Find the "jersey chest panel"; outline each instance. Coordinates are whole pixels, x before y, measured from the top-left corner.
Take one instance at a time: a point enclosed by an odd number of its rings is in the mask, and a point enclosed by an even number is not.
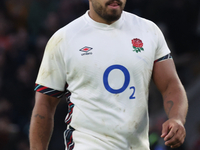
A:
[[[85,84],[90,83],[90,81],[95,80],[97,84],[102,83],[103,79],[103,75],[108,67],[115,65],[120,65],[125,67],[129,72],[131,76],[137,79],[141,77],[150,78],[153,66],[155,51],[151,44],[149,39],[144,36],[126,32],[124,33],[117,30],[111,31],[111,35],[109,31],[100,30],[96,32],[92,32],[87,35],[87,38],[83,39],[83,37],[77,37],[73,39],[70,43],[70,47],[67,47],[66,53],[64,58],[66,58],[65,62],[66,64],[67,81],[70,87],[70,83],[76,82],[75,86],[76,85],[80,87],[77,81],[83,81],[84,79]],[[138,38],[143,42],[143,47],[144,51],[138,52],[134,51],[132,40]]]

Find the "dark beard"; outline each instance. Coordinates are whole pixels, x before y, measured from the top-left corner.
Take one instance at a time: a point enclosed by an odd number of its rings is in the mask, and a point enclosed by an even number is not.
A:
[[[114,15],[104,14],[103,14],[102,18],[103,18],[108,22],[113,22],[119,19],[121,15],[122,14],[118,15],[116,10],[113,10],[112,13]]]
[[[107,14],[106,10],[101,6],[99,5],[98,7],[95,7],[95,5],[93,5],[94,10],[98,15],[109,23],[113,22],[117,20],[121,17],[121,14],[122,13],[118,14],[117,10],[112,10],[111,14]],[[114,2],[114,1],[118,1],[116,2],[120,5],[118,6],[122,6],[122,2],[119,0],[110,0],[105,4],[105,8],[110,4]],[[97,3],[96,5],[97,6]]]

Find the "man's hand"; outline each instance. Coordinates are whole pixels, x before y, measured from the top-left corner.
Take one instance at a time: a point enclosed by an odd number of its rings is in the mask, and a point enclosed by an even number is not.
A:
[[[182,145],[185,139],[186,135],[185,129],[183,123],[181,121],[174,119],[170,119],[168,120],[164,123],[163,124],[162,129],[162,133],[161,137],[164,138],[165,144],[166,146],[170,146],[172,148],[176,148]]]

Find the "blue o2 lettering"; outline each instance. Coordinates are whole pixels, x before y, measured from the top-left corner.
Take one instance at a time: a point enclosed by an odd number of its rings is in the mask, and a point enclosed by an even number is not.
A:
[[[131,99],[135,99],[134,95],[135,93],[135,87],[133,86],[134,87],[130,87],[130,89],[133,89],[133,93],[132,94],[129,98]]]
[[[129,72],[124,66],[120,65],[113,65],[109,67],[108,67],[104,73],[103,78],[104,87],[107,88],[105,89],[111,93],[116,94],[121,93],[126,90],[130,82],[130,76]],[[125,77],[125,80],[123,86],[119,89],[115,89],[111,88],[108,81],[108,77],[111,71],[115,69],[118,69],[122,71]],[[131,99],[135,99],[134,95],[135,93],[135,87],[133,86],[134,87],[130,87],[130,89],[133,89],[133,93],[132,94],[129,98]]]
[[[127,69],[124,67],[120,65],[114,65],[109,67],[108,67],[104,73],[103,78],[104,85],[106,89],[107,90],[111,93],[115,94],[120,93],[121,93],[128,87],[130,80],[130,75]],[[124,86],[123,84],[122,88],[118,89],[112,89],[109,84],[108,81],[108,76],[111,71],[115,69],[118,69],[122,71],[124,73],[125,79]]]

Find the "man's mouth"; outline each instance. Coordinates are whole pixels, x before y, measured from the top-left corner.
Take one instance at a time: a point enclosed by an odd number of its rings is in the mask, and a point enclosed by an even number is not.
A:
[[[112,6],[115,7],[115,6],[119,6],[120,5],[116,2],[114,2],[108,5]]]
[[[113,0],[115,1],[112,0],[108,2],[107,3],[106,5],[113,7],[117,7],[122,5],[122,2],[118,0]]]

